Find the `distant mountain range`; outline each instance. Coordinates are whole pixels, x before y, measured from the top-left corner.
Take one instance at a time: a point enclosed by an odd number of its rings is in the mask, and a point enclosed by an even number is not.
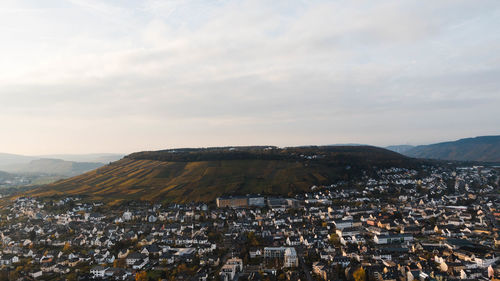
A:
[[[434,144],[414,146],[404,145],[390,146],[386,148],[410,157],[432,159],[464,161],[500,162],[500,136],[478,136],[480,137],[466,138],[454,141],[444,142]]]
[[[106,164],[116,161],[126,156],[122,154],[102,153],[97,153],[95,154],[63,154],[43,155],[38,157],[42,159],[59,159],[67,161],[78,162],[94,162]]]
[[[3,169],[12,165],[23,164],[24,164],[28,163],[33,160],[36,160],[37,158],[33,156],[28,156],[20,155],[5,153],[0,153],[0,170],[5,170]]]
[[[13,165],[5,171],[12,173],[23,174],[43,174],[65,176],[73,176],[78,175],[83,173],[100,167],[104,165],[103,163],[93,162],[81,162],[67,161],[59,159],[38,159],[30,161],[28,164],[23,164]]]
[[[266,194],[271,195],[291,196],[296,193],[308,190],[313,185],[331,184],[340,180],[358,179],[364,172],[375,173],[375,168],[386,167],[406,167],[410,168],[419,166],[420,160],[409,158],[397,153],[381,148],[369,146],[311,146],[307,147],[279,148],[275,147],[227,147],[196,149],[174,149],[158,151],[133,153],[120,160],[84,174],[34,189],[27,194],[35,196],[68,195],[83,195],[106,200],[135,199],[174,202],[211,201],[222,195]]]
[[[391,145],[393,146],[389,146],[385,148],[395,152],[403,154],[407,151],[415,147],[416,146],[408,145]]]
[[[18,155],[14,154],[0,153],[0,171],[19,174],[43,174],[63,176],[65,177],[77,175],[97,168],[106,164],[117,160],[123,157],[123,155],[113,154],[95,154],[73,155],[55,155],[33,156]]]

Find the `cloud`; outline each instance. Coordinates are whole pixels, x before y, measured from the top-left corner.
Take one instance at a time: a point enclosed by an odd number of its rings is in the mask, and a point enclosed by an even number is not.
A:
[[[80,151],[103,151],[113,149],[129,152],[142,148],[160,148],[171,146],[267,143],[281,145],[312,143],[358,142],[380,144],[420,142],[494,132],[500,120],[493,105],[500,103],[498,78],[500,56],[497,51],[500,39],[494,29],[499,23],[500,5],[495,1],[442,1],[423,6],[420,1],[306,1],[146,1],[139,5],[134,1],[113,2],[69,0],[55,1],[39,8],[28,2],[13,2],[4,10],[2,37],[14,39],[0,49],[0,103],[3,107],[0,120],[12,124],[7,131],[13,138],[0,142],[7,149],[20,151],[24,149],[38,153],[71,152],[72,145],[59,143],[60,127],[70,133],[65,142],[77,143]],[[44,135],[43,141],[54,143],[53,148],[22,148],[15,143],[17,138],[38,136],[40,127],[52,133]],[[103,145],[83,136],[98,133]],[[20,134],[16,130],[16,122],[27,131]],[[454,122],[464,124],[463,128],[449,125]],[[471,112],[481,112],[470,118]]]

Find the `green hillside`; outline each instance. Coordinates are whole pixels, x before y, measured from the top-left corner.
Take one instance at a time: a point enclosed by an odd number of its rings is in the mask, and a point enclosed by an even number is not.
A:
[[[500,162],[500,136],[483,136],[479,137],[462,139],[455,141],[439,143],[428,145],[417,146],[401,152],[407,156],[419,158],[438,159],[446,160],[469,161]]]
[[[364,171],[372,171],[375,166],[382,167],[399,166],[412,167],[418,164],[418,161],[381,148],[365,146],[341,147],[299,147],[282,149],[273,147],[249,147],[227,148],[182,149],[134,153],[123,159],[84,174],[35,189],[28,195],[41,196],[77,194],[103,199],[136,199],[175,202],[210,201],[221,195],[242,195],[252,193],[279,195],[291,195],[297,192],[308,190],[312,185],[329,184],[340,179],[350,180],[357,177]]]

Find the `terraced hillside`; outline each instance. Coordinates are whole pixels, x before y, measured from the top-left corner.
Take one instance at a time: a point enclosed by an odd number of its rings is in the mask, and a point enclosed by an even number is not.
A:
[[[66,195],[85,195],[101,199],[136,199],[175,202],[210,201],[221,195],[257,193],[279,195],[289,195],[309,189],[312,185],[329,184],[338,179],[349,179],[360,175],[363,170],[370,170],[375,166],[414,166],[418,161],[387,150],[374,147],[356,147],[311,147],[282,149],[258,147],[232,148],[188,149],[136,153],[93,171],[30,191],[29,195],[35,196]]]

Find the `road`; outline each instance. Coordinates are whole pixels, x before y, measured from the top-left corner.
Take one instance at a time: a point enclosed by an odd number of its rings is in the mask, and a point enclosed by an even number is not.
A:
[[[482,207],[483,211],[484,211],[486,216],[489,220],[492,223],[493,227],[498,229],[499,227],[496,219],[490,211],[488,206],[485,204],[483,204]]]
[[[297,253],[299,261],[299,265],[300,265],[306,277],[307,281],[313,281],[312,276],[311,276],[309,268],[307,268],[307,266],[303,257],[303,251],[301,248],[297,248]]]

